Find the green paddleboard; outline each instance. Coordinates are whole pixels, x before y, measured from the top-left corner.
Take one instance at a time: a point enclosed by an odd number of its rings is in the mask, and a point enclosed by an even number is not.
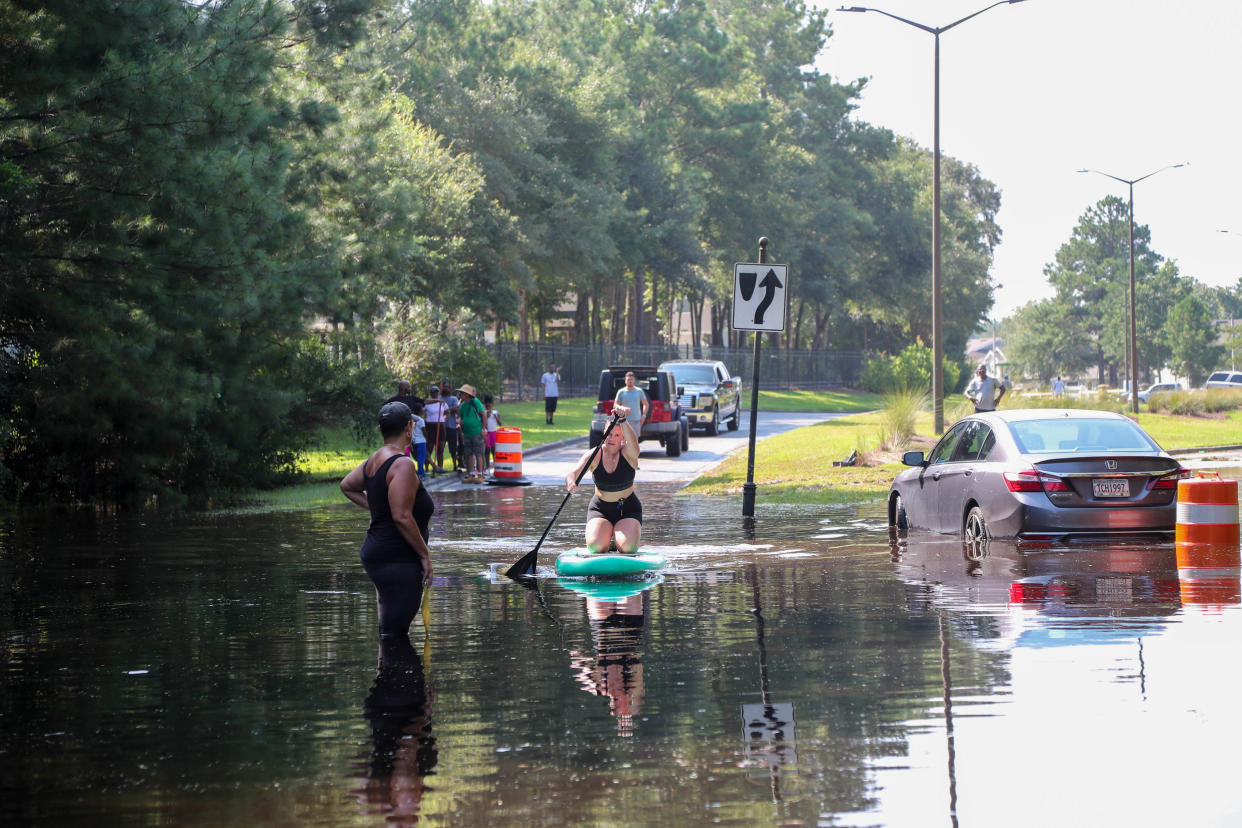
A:
[[[617,601],[647,591],[663,582],[664,576],[658,573],[637,579],[625,580],[618,579],[602,580],[589,580],[563,577],[556,580],[559,586],[593,599],[603,601]]]
[[[572,577],[613,577],[633,575],[662,569],[665,565],[665,560],[662,555],[651,553],[641,553],[633,555],[600,553],[595,555],[584,549],[575,549],[561,554],[556,560],[556,570],[558,575]]]

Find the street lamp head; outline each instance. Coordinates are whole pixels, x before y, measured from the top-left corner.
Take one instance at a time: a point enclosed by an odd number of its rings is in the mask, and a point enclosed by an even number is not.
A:
[[[867,11],[868,9],[861,7],[856,6],[852,7],[846,7],[842,6],[836,11],[845,12],[855,12],[862,13]]]

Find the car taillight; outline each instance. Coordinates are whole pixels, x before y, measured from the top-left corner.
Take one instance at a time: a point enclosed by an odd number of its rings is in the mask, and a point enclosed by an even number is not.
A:
[[[614,401],[608,400],[599,402],[595,407],[596,413],[607,415],[611,415]]]
[[[1017,472],[1005,472],[1003,476],[1008,490],[1012,492],[1033,492],[1066,493],[1074,491],[1070,485],[1061,478],[1030,469]]]
[[[1007,487],[1010,492],[1038,492],[1043,490],[1038,473],[1032,469],[1018,472],[1005,472],[1003,476]]]
[[[664,401],[657,400],[652,402],[651,405],[649,422],[668,422],[671,418],[669,409]]]
[[[1009,593],[1009,602],[1021,604],[1042,602],[1047,596],[1047,590],[1044,584],[1015,582],[1010,584]]]
[[[1161,490],[1176,489],[1179,480],[1183,479],[1187,479],[1193,476],[1193,472],[1191,470],[1179,467],[1177,470],[1153,479],[1149,481],[1148,488],[1151,490]]]
[[[1041,473],[1040,477],[1044,491],[1049,493],[1062,492],[1072,492],[1073,490],[1069,484],[1061,478]]]

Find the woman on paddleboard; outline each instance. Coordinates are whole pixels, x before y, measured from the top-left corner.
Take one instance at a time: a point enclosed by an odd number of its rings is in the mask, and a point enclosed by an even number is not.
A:
[[[617,420],[592,462],[592,451],[585,452],[576,467],[566,476],[566,489],[571,493],[578,489],[576,481],[587,467],[592,473],[596,492],[588,507],[585,534],[586,545],[592,553],[607,552],[613,540],[619,553],[634,554],[638,548],[642,517],[642,505],[633,487],[639,456],[639,439],[627,419],[631,409],[623,405],[613,405]]]
[[[432,568],[426,540],[434,503],[418,478],[414,462],[405,453],[413,438],[414,423],[410,409],[403,402],[392,402],[381,407],[378,419],[383,445],[341,481],[341,490],[350,501],[370,511],[371,521],[360,555],[365,571],[375,584],[376,589],[381,641],[408,638],[409,627],[420,608],[424,586],[431,581]]]

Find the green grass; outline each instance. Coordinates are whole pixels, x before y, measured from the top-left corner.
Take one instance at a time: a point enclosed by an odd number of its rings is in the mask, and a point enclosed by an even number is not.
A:
[[[837,412],[864,412],[883,408],[883,396],[869,392],[835,389],[829,390],[786,391],[759,391],[759,411],[770,410],[808,412],[830,411]],[[744,391],[743,407],[749,409],[751,396],[749,391]]]
[[[1139,412],[1138,423],[1165,449],[1182,449],[1242,443],[1242,410],[1236,410],[1222,417],[1189,417]]]
[[[762,440],[756,447],[754,482],[763,488],[764,498],[774,502],[836,504],[870,501],[883,497],[896,473],[905,467],[896,462],[875,466],[832,467],[832,462],[844,459],[855,449],[869,450],[877,445],[883,428],[883,415],[879,412],[853,415],[798,429]],[[710,472],[701,476],[685,488],[687,492],[722,495],[740,493],[746,477],[747,452],[741,451],[732,455]],[[930,430],[931,417],[925,413],[918,421],[923,430]]]

